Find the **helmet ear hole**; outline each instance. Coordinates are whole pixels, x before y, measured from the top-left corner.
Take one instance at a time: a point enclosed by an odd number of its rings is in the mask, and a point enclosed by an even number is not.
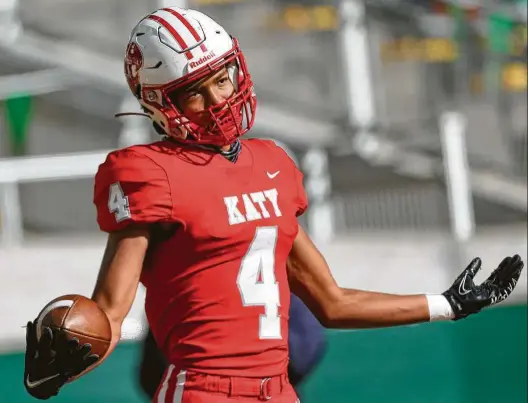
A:
[[[165,135],[167,134],[161,126],[156,122],[152,122],[155,130],[159,135]]]
[[[145,113],[151,116],[154,115],[154,111],[153,111],[144,105],[142,105],[142,108]]]
[[[141,85],[138,84],[135,89],[135,94],[134,94],[137,99],[141,99]]]

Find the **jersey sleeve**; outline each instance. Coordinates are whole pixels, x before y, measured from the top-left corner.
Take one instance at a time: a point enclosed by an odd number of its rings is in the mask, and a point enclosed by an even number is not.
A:
[[[297,195],[296,201],[297,209],[296,216],[301,216],[306,210],[308,206],[308,201],[306,193],[303,182],[303,174],[293,161],[291,161],[293,165]]]
[[[104,163],[100,165],[95,178],[94,191],[94,201],[97,211],[97,221],[101,231],[110,232],[121,230],[131,224],[146,224],[171,220],[172,212],[172,200],[169,185],[165,171],[150,158],[135,151],[126,149],[110,153]]]

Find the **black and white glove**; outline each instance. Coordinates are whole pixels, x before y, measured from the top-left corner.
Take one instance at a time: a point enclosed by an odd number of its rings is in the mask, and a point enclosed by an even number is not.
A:
[[[24,380],[26,391],[32,396],[38,399],[45,400],[58,394],[60,389],[68,380],[82,372],[97,361],[99,357],[94,354],[90,354],[91,345],[87,344],[80,346],[77,339],[68,340],[60,336],[60,332],[55,335],[49,327],[42,327],[40,339],[37,339],[36,325],[29,321],[26,330],[26,346]]]
[[[506,299],[513,291],[520,277],[524,264],[519,255],[511,257],[506,257],[485,281],[479,285],[474,284],[474,277],[480,269],[482,263],[480,258],[475,258],[455,281],[451,287],[442,294],[448,301],[454,313],[454,320],[461,319],[478,312],[487,307],[498,303]]]

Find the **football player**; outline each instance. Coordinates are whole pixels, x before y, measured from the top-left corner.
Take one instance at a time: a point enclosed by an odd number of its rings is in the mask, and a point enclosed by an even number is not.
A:
[[[524,267],[520,256],[506,257],[483,283],[476,285],[473,280],[482,263],[476,257],[443,294],[396,295],[342,288],[336,283],[325,260],[296,219],[308,208],[300,171],[284,151],[271,141],[241,138],[254,124],[256,100],[246,62],[237,40],[215,21],[198,11],[165,7],[143,18],[133,30],[126,52],[125,71],[128,85],[164,140],[113,151],[99,168],[95,180],[94,198],[100,229],[110,234],[92,298],[107,314],[114,335],[109,351],[103,358],[90,353],[90,345],[79,346],[56,339],[45,326],[38,341],[33,323],[28,323],[24,382],[28,393],[43,400],[59,392],[61,387],[99,365],[119,342],[121,326],[133,302],[140,280],[146,287],[145,310],[155,341],[169,362],[155,396],[155,402],[183,402],[294,403],[298,399],[287,375],[290,290],[302,299],[322,324],[329,328],[375,328],[464,318],[509,297]]]

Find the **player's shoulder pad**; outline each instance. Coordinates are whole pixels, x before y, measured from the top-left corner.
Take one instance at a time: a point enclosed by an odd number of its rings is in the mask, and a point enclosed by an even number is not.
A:
[[[129,171],[127,170],[137,171],[138,174],[146,168],[148,169],[157,165],[154,160],[147,153],[137,146],[133,146],[110,152],[107,156],[105,161],[99,166],[99,171],[106,170],[110,170],[118,172],[121,171]]]
[[[170,187],[165,170],[155,162],[155,160],[142,149],[137,147],[132,147],[111,152],[100,166],[95,177],[94,190],[94,203],[97,209],[97,220],[101,229],[107,232],[118,230],[133,222],[140,223],[150,223],[168,219],[171,215],[172,209],[172,199]]]
[[[251,143],[253,145],[269,148],[271,149],[279,147],[280,148],[277,143],[277,142],[271,139],[257,138],[251,138],[246,140]]]
[[[268,156],[266,157],[275,159],[283,164],[282,166],[292,174],[294,186],[297,190],[297,194],[295,198],[295,203],[297,206],[297,210],[296,215],[299,216],[303,214],[307,208],[308,202],[305,190],[303,184],[303,175],[298,166],[297,162],[294,158],[293,153],[287,148],[285,144],[281,144],[281,142],[268,139],[252,139],[252,141],[256,141],[255,145],[271,152],[272,156]]]
[[[265,149],[271,152],[276,156],[284,157],[284,159],[287,163],[291,163],[297,167],[297,162],[291,150],[283,143],[279,141],[271,139],[253,138],[248,140],[252,142],[252,145],[255,145],[260,148]]]
[[[144,149],[139,146],[126,147],[109,153],[106,159],[99,167],[95,177],[95,194],[97,195],[98,191],[105,191],[105,188],[114,183],[129,184],[135,191],[139,187],[145,187],[149,188],[163,186],[167,181],[167,177],[164,169],[156,163],[154,159]]]

